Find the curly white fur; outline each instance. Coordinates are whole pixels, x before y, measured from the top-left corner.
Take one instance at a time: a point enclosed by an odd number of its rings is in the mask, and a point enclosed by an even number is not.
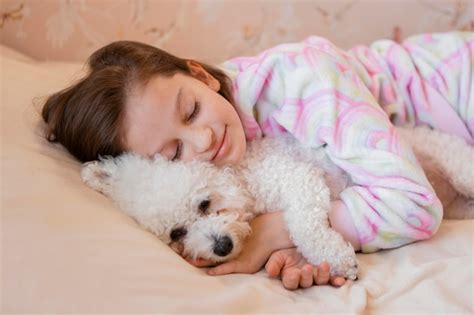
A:
[[[88,185],[112,198],[122,210],[137,220],[142,226],[151,231],[177,252],[185,256],[200,257],[220,262],[232,259],[240,252],[243,242],[250,232],[249,220],[259,213],[284,210],[284,217],[293,242],[308,261],[314,264],[326,261],[331,265],[331,274],[353,279],[357,277],[358,268],[355,254],[351,245],[329,226],[328,215],[331,200],[338,198],[339,193],[350,184],[350,178],[330,161],[323,148],[316,150],[303,148],[287,136],[277,139],[265,139],[251,142],[243,162],[236,168],[227,167],[219,169],[208,163],[196,162],[170,162],[158,156],[153,159],[148,159],[131,154],[126,154],[114,159],[108,158],[85,164],[81,175]],[[474,193],[473,177],[462,175],[472,171],[472,149],[465,144],[438,135],[430,131],[417,128],[415,134],[412,129],[407,137],[416,148],[431,159],[438,159],[436,166],[444,170],[459,191],[472,200]],[[466,155],[468,165],[450,160],[448,154],[453,147]]]
[[[233,258],[240,252],[243,242],[250,232],[249,220],[259,213],[283,210],[290,234],[299,251],[314,265],[326,260],[331,266],[332,273],[355,279],[357,274],[356,256],[351,245],[343,240],[341,236],[329,227],[328,214],[331,194],[333,198],[348,185],[349,178],[330,161],[323,150],[311,150],[302,148],[289,138],[256,140],[250,144],[243,162],[236,168],[227,167],[219,169],[208,163],[190,162],[170,162],[158,156],[153,159],[148,159],[132,154],[126,154],[114,159],[108,158],[85,164],[82,173],[83,180],[91,187],[111,197],[122,210],[137,220],[141,225],[155,234],[177,252],[192,257],[200,257],[220,262]],[[183,235],[178,239],[172,239],[172,232],[180,230]],[[204,211],[199,205],[208,200],[210,205]],[[225,236],[231,240],[232,246],[225,242]]]

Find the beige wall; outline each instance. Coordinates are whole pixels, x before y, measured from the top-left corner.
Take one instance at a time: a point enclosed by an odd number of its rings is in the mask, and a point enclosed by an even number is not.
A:
[[[233,1],[217,0],[194,1],[187,0],[0,0],[2,21],[0,30],[1,42],[39,59],[58,60],[83,60],[96,49],[113,40],[128,39],[143,41],[158,46],[175,54],[209,62],[218,62],[233,56],[257,53],[265,48],[284,42],[297,41],[311,34],[326,36],[339,45],[346,48],[359,43],[366,43],[379,38],[393,38],[397,28],[401,30],[402,37],[421,32],[453,30],[457,29],[474,30],[474,1],[466,0],[336,0],[304,1],[276,0],[237,0]]]

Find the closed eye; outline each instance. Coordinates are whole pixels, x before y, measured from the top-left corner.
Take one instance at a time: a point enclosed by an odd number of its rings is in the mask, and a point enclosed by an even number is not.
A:
[[[196,118],[200,111],[201,107],[199,103],[197,102],[195,102],[194,108],[191,114],[188,116],[187,121],[187,122],[191,122]]]
[[[199,103],[195,102],[195,105],[193,111],[188,117],[186,120],[188,123],[193,121],[196,118],[200,111],[200,107],[201,108]],[[175,154],[172,158],[171,161],[173,161],[178,160],[181,156],[182,148],[182,144],[183,143],[179,142],[178,143]]]
[[[182,147],[182,143],[180,142],[178,142],[176,151],[174,156],[172,157],[171,161],[174,161],[180,158],[181,157]]]

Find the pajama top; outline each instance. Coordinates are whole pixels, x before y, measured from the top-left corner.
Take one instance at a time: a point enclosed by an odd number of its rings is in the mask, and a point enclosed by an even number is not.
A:
[[[372,252],[380,249],[397,247],[415,241],[429,238],[438,230],[442,217],[442,206],[410,148],[400,138],[393,125],[416,125],[425,124],[437,129],[456,134],[472,143],[474,126],[473,83],[473,33],[427,34],[410,38],[401,45],[389,40],[378,41],[370,46],[358,46],[346,52],[339,49],[326,39],[312,36],[299,43],[283,44],[267,50],[256,56],[234,58],[220,65],[233,81],[234,100],[248,140],[264,136],[276,136],[283,133],[290,133],[304,146],[317,148],[323,145],[332,161],[350,175],[353,185],[345,189],[339,196],[356,227],[363,252]]]

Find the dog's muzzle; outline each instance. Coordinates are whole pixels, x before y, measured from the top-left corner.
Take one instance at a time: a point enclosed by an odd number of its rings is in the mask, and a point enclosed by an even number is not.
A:
[[[225,236],[221,237],[215,238],[215,243],[213,251],[217,256],[223,257],[228,255],[232,251],[233,247],[233,243],[231,238],[227,236]]]

